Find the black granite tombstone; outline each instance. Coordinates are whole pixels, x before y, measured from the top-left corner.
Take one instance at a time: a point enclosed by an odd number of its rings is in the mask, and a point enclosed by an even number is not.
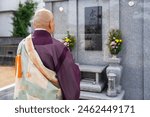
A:
[[[94,7],[85,7],[85,50],[97,50],[101,51],[102,49],[102,6],[96,6]]]

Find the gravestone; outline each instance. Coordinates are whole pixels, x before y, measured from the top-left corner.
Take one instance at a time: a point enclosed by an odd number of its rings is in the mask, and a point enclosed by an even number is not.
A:
[[[66,30],[68,30],[73,34],[75,35],[77,40],[76,43],[75,49],[73,54],[76,62],[77,64],[78,62],[81,73],[82,80],[80,86],[81,86],[81,90],[80,99],[123,99],[124,93],[125,92],[122,92],[118,95],[115,97],[111,97],[107,96],[106,92],[107,84],[106,86],[107,81],[107,77],[106,79],[102,74],[102,73],[106,73],[104,69],[108,64],[106,60],[109,58],[109,52],[107,51],[106,44],[106,39],[108,39],[107,34],[108,36],[109,29],[114,28],[119,28],[119,0],[110,0],[106,1],[102,0],[85,0],[72,0],[67,0],[69,1],[46,2],[46,6],[49,10],[53,11],[55,18],[55,24],[56,29],[55,34],[54,34],[56,38],[63,38],[62,34],[65,34]],[[63,8],[63,11],[60,11],[59,8]],[[103,70],[102,70],[98,68],[103,68]]]
[[[102,8],[101,6],[98,6],[94,7],[85,7],[85,50],[102,50]]]

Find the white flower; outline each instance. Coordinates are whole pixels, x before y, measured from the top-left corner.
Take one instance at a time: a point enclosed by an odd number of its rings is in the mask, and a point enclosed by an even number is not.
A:
[[[64,41],[64,45],[68,47],[69,45],[69,43],[65,42]]]
[[[115,41],[112,41],[110,44],[110,46],[116,45]]]
[[[113,50],[115,47],[116,46],[112,46]]]

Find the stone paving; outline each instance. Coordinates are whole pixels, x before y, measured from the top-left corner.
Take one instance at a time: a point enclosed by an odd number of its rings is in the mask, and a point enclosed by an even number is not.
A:
[[[13,84],[15,80],[15,67],[13,66],[0,66],[0,88],[5,87],[5,86]]]

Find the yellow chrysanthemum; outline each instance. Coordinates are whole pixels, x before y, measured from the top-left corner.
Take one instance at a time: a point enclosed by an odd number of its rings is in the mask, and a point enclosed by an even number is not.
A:
[[[121,43],[124,41],[121,39],[118,41]]]
[[[70,39],[68,38],[65,39],[66,42],[70,42]]]
[[[119,41],[119,39],[117,39],[114,41],[118,43]]]

